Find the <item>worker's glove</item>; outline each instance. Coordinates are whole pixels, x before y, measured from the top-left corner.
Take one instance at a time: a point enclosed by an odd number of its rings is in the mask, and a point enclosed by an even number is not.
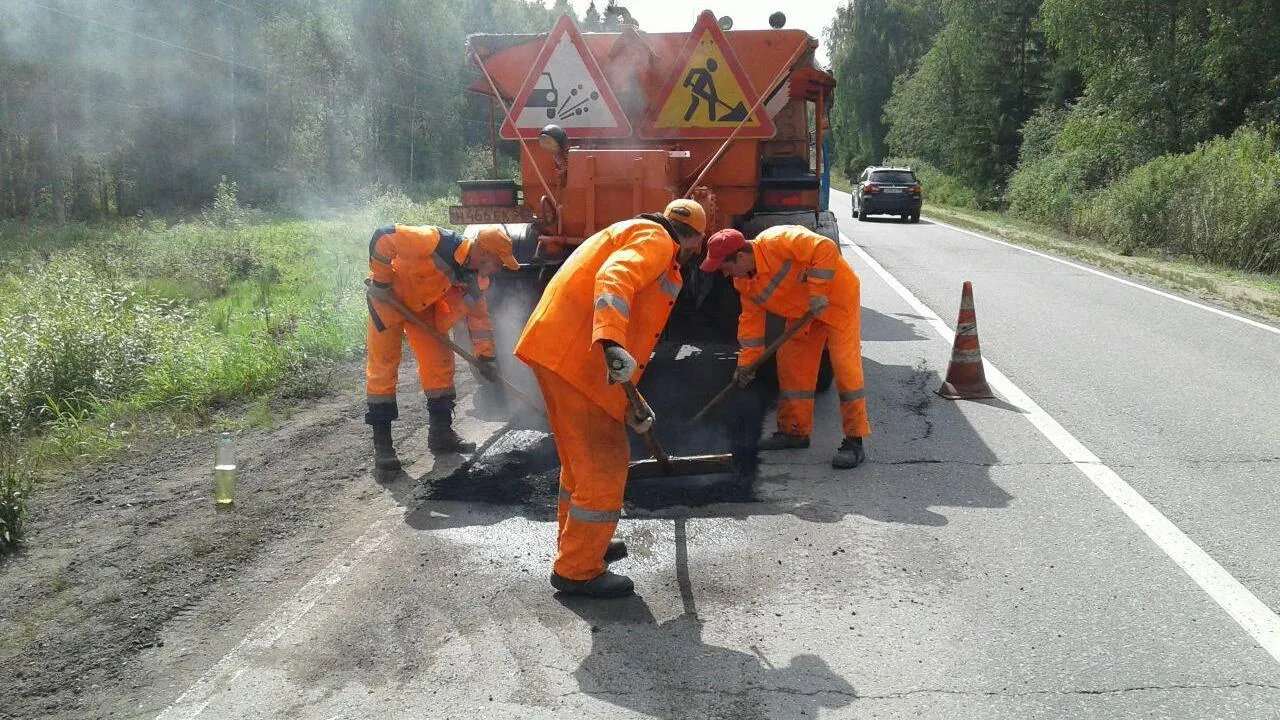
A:
[[[733,380],[740,388],[745,388],[754,381],[756,374],[754,369],[748,366],[740,366],[735,369]]]
[[[809,302],[809,310],[816,316],[820,315],[829,305],[829,299],[824,295],[818,294],[810,295]]]
[[[633,356],[621,346],[616,344],[607,344],[604,349],[607,371],[608,382],[612,384],[624,382],[631,380],[637,368],[637,363]]]
[[[371,299],[383,302],[387,302],[393,297],[391,291],[390,286],[386,285],[382,285],[371,280],[365,280],[366,288],[366,293]]]
[[[626,415],[627,424],[638,434],[643,434],[649,431],[652,427],[656,419],[656,415],[648,403],[641,398],[639,406],[632,405],[628,409]]]
[[[498,367],[496,358],[490,357],[478,357],[477,372],[482,378],[491,383],[497,382],[499,379]]]

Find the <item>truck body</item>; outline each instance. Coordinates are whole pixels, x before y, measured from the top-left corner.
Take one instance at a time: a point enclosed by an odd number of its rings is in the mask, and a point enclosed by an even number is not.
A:
[[[565,71],[541,72],[556,41],[573,51],[560,22],[552,33],[533,35],[472,35],[467,42],[478,76],[467,89],[491,98],[496,162],[497,129],[509,112],[522,119],[523,128],[508,123],[503,136],[520,135],[520,181],[497,179],[460,181],[462,204],[450,210],[454,224],[504,223],[512,235],[520,263],[545,274],[553,271],[578,243],[609,224],[647,212],[658,212],[673,198],[688,196],[702,203],[708,214],[708,233],[733,226],[751,238],[770,225],[801,224],[839,241],[834,216],[824,208],[822,137],[833,78],[813,65],[818,42],[801,29],[722,30],[732,22],[705,12],[690,33],[647,33],[626,25],[619,32],[577,33],[578,51],[587,55],[616,101],[612,109],[626,120],[603,129],[575,126],[574,108],[583,106],[572,94],[582,88],[602,113],[608,110],[582,83],[566,88]],[[705,277],[693,266],[686,268],[686,290],[673,318],[699,316],[685,325],[731,339],[738,309],[736,293],[723,277]],[[541,141],[531,124],[545,118],[547,125],[560,123],[568,142],[559,148]],[[719,81],[725,101],[709,83]],[[762,136],[766,124],[774,126],[772,136]]]

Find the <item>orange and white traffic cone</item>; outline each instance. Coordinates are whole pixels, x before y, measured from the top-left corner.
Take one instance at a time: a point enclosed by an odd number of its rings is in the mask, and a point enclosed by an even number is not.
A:
[[[937,394],[946,399],[988,399],[994,396],[986,380],[980,350],[971,281],[964,281],[952,356],[945,379]]]

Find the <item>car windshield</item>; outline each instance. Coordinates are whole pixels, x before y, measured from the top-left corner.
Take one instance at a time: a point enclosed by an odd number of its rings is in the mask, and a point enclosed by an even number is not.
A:
[[[878,171],[870,174],[869,182],[888,184],[903,184],[908,185],[917,183],[913,172],[907,171]]]

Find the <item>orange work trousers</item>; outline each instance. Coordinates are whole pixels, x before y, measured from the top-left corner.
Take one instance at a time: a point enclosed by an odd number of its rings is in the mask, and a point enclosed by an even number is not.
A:
[[[780,347],[777,354],[777,367],[780,393],[777,415],[778,430],[786,434],[807,436],[812,433],[814,421],[814,406],[818,372],[824,347],[828,349],[834,372],[835,383],[839,394],[843,432],[846,437],[866,437],[871,431],[867,415],[858,320],[834,327],[816,318]],[[789,319],[788,326],[797,321]]]
[[[371,301],[372,312],[367,334],[366,390],[369,404],[395,403],[398,374],[402,350],[402,338],[406,336],[416,360],[422,386],[429,399],[455,396],[454,379],[454,356],[452,350],[415,325],[410,323],[396,310],[387,304]],[[437,305],[431,305],[416,315],[447,335],[450,329],[458,320],[454,313],[437,312]],[[373,314],[379,319],[377,324],[373,319]]]
[[[553,568],[556,574],[571,580],[590,580],[605,572],[604,554],[615,530],[621,513],[630,457],[630,450],[625,426],[558,375],[535,365],[533,370],[543,396],[561,464],[558,512],[557,553]]]

